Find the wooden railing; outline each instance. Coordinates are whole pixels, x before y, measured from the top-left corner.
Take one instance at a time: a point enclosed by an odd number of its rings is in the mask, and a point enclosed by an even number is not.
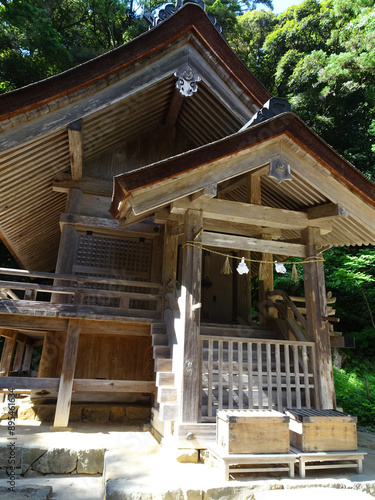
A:
[[[117,279],[101,277],[26,271],[17,269],[0,268],[0,277],[9,276],[18,277],[19,281],[0,280],[0,303],[7,300],[12,300],[14,306],[19,306],[21,313],[25,308],[25,302],[44,303],[48,316],[48,308],[46,303],[53,302],[54,307],[58,309],[58,304],[66,304],[79,307],[90,306],[91,310],[97,310],[103,314],[116,314],[116,310],[125,312],[130,315],[140,313],[153,317],[160,317],[161,313],[162,286],[158,283]],[[46,281],[50,280],[52,284],[42,284],[30,281],[38,278]],[[23,298],[18,297],[19,292],[23,292]],[[28,304],[31,309],[33,304]],[[49,309],[53,309],[52,304]]]
[[[285,341],[226,337],[218,337],[201,335],[202,351],[202,420],[214,420],[217,410],[224,409],[275,409],[281,412],[283,408],[311,408],[314,404],[315,372],[315,347],[313,342],[307,342]]]

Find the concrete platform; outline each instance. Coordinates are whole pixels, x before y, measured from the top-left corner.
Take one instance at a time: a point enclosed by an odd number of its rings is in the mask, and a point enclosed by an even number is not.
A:
[[[314,498],[335,500],[338,492],[341,500],[364,500],[375,496],[375,433],[358,432],[360,448],[366,453],[363,474],[358,474],[350,470],[309,471],[305,479],[290,478],[273,473],[247,474],[226,482],[222,469],[202,463],[179,463],[176,459],[176,451],[159,445],[150,433],[115,425],[95,426],[77,423],[71,432],[52,432],[47,425],[33,425],[17,422],[15,437],[18,448],[35,449],[67,449],[74,452],[105,450],[103,474],[80,475],[76,473],[63,475],[49,474],[26,478],[16,475],[15,480],[15,490],[20,492],[27,486],[52,486],[52,496],[44,496],[53,500],[99,500],[103,498],[107,500],[255,500],[284,500],[286,492],[288,500],[300,499],[302,494],[305,500]],[[8,448],[9,438],[6,422],[0,424],[0,449]],[[0,479],[0,487],[7,487],[7,478]],[[16,500],[14,493],[10,498]]]

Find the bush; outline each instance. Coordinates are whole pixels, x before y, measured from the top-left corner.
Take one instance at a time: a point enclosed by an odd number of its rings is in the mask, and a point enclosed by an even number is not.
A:
[[[338,407],[342,407],[344,412],[358,417],[358,423],[372,430],[375,430],[375,402],[374,398],[375,390],[375,375],[370,373],[366,374],[363,372],[347,372],[343,369],[339,370],[335,367],[333,368],[337,405]],[[367,393],[366,381],[367,379],[369,391]]]

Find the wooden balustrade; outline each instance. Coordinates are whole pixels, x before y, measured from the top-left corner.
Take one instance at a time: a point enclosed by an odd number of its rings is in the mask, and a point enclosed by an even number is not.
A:
[[[162,286],[158,283],[108,278],[91,276],[59,274],[42,272],[34,272],[15,269],[0,268],[0,275],[14,276],[22,279],[18,281],[0,280],[0,289],[1,293],[0,300],[11,300],[18,305],[28,302],[53,302],[56,309],[60,301],[55,298],[70,296],[68,304],[79,306],[91,305],[102,309],[102,313],[106,314],[105,307],[114,315],[113,309],[126,309],[129,313],[139,311],[154,313],[160,316],[160,311],[162,295]],[[41,278],[44,280],[51,280],[52,284],[28,282],[24,278],[31,279]],[[15,291],[24,291],[23,300],[19,298]],[[46,316],[49,309],[46,304]],[[65,305],[67,301],[61,300]]]
[[[218,337],[201,335],[202,351],[202,420],[214,420],[217,410],[224,409],[275,409],[281,412],[283,408],[311,408],[314,404],[315,374],[315,345],[311,342],[304,342],[225,337]]]

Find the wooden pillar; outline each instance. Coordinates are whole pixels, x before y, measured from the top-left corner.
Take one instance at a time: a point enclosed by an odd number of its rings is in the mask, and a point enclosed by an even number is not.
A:
[[[317,383],[316,398],[315,407],[325,409],[334,409],[336,406],[333,376],[329,328],[328,322],[322,320],[323,317],[327,316],[327,310],[325,280],[323,262],[314,261],[310,263],[305,263],[303,267],[304,273],[304,281],[306,305],[306,311],[309,340],[315,342]],[[320,229],[309,227],[302,231],[302,238],[303,242],[306,246],[306,257],[312,257],[317,256],[321,244]]]
[[[71,274],[78,245],[78,235],[74,225],[70,224],[64,224],[62,228],[58,255],[55,272],[61,274]],[[82,196],[82,191],[76,188],[72,188],[69,192],[66,205],[66,213],[71,214],[80,214]],[[64,303],[71,297],[63,294],[53,294],[51,300],[54,303]],[[69,286],[69,281],[55,280],[53,285],[60,286]]]
[[[1,335],[6,337],[5,340],[1,357],[0,364],[0,376],[4,376],[8,377],[11,370],[13,358],[16,346],[16,342],[17,332],[13,331],[5,331],[1,330],[0,333]]]
[[[71,403],[73,383],[76,365],[80,328],[79,320],[71,319],[69,322],[66,338],[63,363],[59,387],[54,424],[54,428],[66,427],[68,426]]]
[[[266,325],[269,316],[274,317],[275,310],[264,307],[268,299],[267,296],[267,292],[273,291],[274,287],[273,268],[273,254],[262,252],[260,258],[262,262],[259,269],[262,270],[262,275],[259,276],[258,287],[259,313],[259,319],[260,325]],[[272,240],[272,235],[267,233],[262,234],[262,240]]]
[[[181,286],[185,297],[185,311],[183,341],[183,355],[181,381],[180,420],[183,422],[199,422],[201,418],[201,346],[199,336],[200,330],[201,284],[202,252],[201,248],[187,245],[183,250],[183,262]],[[200,242],[200,237],[194,239],[201,229],[203,224],[202,212],[197,210],[188,210],[185,215],[185,241],[193,241]]]
[[[165,225],[164,245],[163,260],[163,284],[165,285],[171,280],[175,280],[177,275],[177,267],[178,245],[178,235],[174,235],[172,234],[177,227],[178,223],[174,221],[167,221]]]

